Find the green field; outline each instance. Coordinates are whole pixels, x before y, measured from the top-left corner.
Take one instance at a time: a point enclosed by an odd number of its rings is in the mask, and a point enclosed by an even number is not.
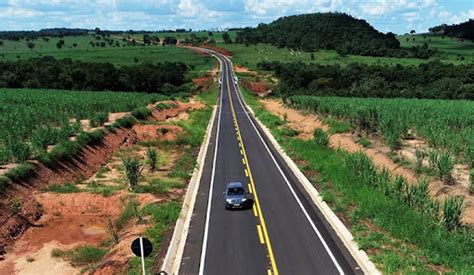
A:
[[[398,64],[405,65],[415,65],[435,60],[457,64],[466,64],[474,62],[474,43],[467,41],[461,42],[461,40],[451,39],[447,37],[443,40],[440,36],[433,36],[429,46],[438,49],[438,53],[430,59],[400,58],[362,56],[352,55],[342,56],[331,50],[320,50],[313,53],[314,60],[309,52],[295,51],[284,48],[280,48],[270,45],[262,44],[246,46],[242,44],[230,44],[218,43],[218,46],[230,50],[233,54],[233,62],[239,65],[245,66],[255,70],[257,63],[264,61],[295,62],[299,62],[323,64],[338,64],[343,65],[356,62],[365,64],[394,65]],[[402,48],[409,48],[414,45],[422,45],[424,40],[422,35],[410,36],[411,39],[415,38],[415,42],[406,42],[406,36],[399,36]],[[464,56],[464,61],[458,55]],[[426,37],[427,41],[431,37]]]
[[[40,38],[31,42],[35,44],[34,49],[28,49],[26,40],[15,41],[3,40],[3,45],[0,45],[0,61],[5,60],[9,60],[28,59],[33,57],[50,56],[60,59],[67,58],[84,61],[95,62],[110,62],[116,65],[129,65],[137,63],[150,62],[185,62],[186,64],[194,66],[194,70],[209,70],[216,62],[212,59],[203,58],[186,49],[173,46],[158,46],[154,45],[148,46],[129,46],[119,38],[114,36],[109,37],[114,41],[113,46],[106,43],[105,47],[91,47],[90,41],[101,43],[104,40],[98,40],[91,35],[85,36],[70,36],[61,38],[65,43],[62,49],[58,49],[56,45],[60,38],[50,38],[48,42]],[[135,36],[142,37],[140,34]],[[118,42],[120,46],[115,45]]]
[[[417,99],[393,99],[371,98],[316,97],[312,96],[293,96],[291,99],[295,107],[306,109],[325,115],[329,115],[344,119],[348,119],[376,130],[381,130],[382,134],[389,145],[395,146],[398,138],[407,138],[409,131],[413,129],[417,135],[427,140],[432,147],[442,150],[447,149],[451,154],[460,156],[468,163],[472,164],[474,160],[474,102],[462,100],[439,100]]]
[[[135,108],[140,107],[164,97],[156,94],[109,92],[63,91],[54,90],[0,89],[0,164],[7,162],[20,162],[26,160],[34,152],[39,153],[45,150],[48,145],[55,144],[63,140],[67,140],[70,135],[80,131],[80,125],[70,120],[90,119],[100,124],[107,120],[109,112],[119,112],[130,111]]]

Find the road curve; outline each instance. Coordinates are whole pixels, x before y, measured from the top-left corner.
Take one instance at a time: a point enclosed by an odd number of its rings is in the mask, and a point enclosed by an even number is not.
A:
[[[267,139],[244,103],[236,85],[231,60],[213,51],[212,53],[219,60],[221,67],[221,85],[218,109],[212,131],[198,193],[179,271],[180,274],[307,274],[362,274],[360,268],[325,220],[317,208],[312,204],[303,188],[276,150]],[[241,181],[256,200],[253,209],[225,211],[223,195],[227,182]]]

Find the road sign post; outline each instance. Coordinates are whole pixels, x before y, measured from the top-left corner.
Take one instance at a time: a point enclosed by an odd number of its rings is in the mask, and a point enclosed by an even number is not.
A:
[[[132,242],[131,247],[132,252],[136,255],[136,256],[141,257],[142,269],[142,275],[146,275],[145,257],[146,257],[150,255],[153,249],[152,243],[147,238],[139,237]]]

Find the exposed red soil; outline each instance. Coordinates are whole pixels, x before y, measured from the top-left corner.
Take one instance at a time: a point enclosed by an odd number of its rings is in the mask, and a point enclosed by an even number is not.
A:
[[[206,107],[200,102],[191,100],[190,102],[184,103],[186,102],[174,101],[163,101],[163,103],[172,104],[174,104],[176,107],[171,108],[162,110],[161,111],[154,109],[153,110],[152,115],[155,120],[160,121],[164,121],[171,118],[179,116],[181,113],[194,110],[200,109]]]
[[[119,129],[114,133],[110,133],[105,136],[102,143],[94,146],[88,146],[82,149],[75,159],[65,163],[61,163],[58,168],[50,168],[40,163],[35,163],[35,174],[25,181],[12,184],[1,194],[0,201],[0,207],[3,211],[0,214],[0,255],[4,255],[6,246],[12,242],[25,231],[28,227],[33,226],[42,215],[42,205],[31,195],[32,191],[37,190],[52,184],[60,184],[66,182],[72,182],[90,177],[106,162],[117,149],[130,146],[136,142],[137,138],[135,133],[130,129]],[[21,201],[21,211],[17,214],[13,213],[11,209],[11,205],[14,198]]]
[[[233,55],[231,51],[219,47],[208,45],[201,44],[200,47],[209,49],[224,55],[230,57]]]
[[[176,139],[177,135],[183,131],[181,127],[174,125],[134,125],[132,129],[136,132],[138,137],[139,141],[152,141],[156,140],[165,141],[172,141]]]
[[[192,79],[193,83],[199,88],[197,89],[206,90],[210,87],[209,86],[213,84],[213,78],[210,76],[204,76],[206,77],[201,77]]]
[[[264,96],[268,94],[270,90],[270,88],[266,83],[250,81],[246,79],[241,79],[240,81],[243,86],[248,89],[257,94],[261,96]]]

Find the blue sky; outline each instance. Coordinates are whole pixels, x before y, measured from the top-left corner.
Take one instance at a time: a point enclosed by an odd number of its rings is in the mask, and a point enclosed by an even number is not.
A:
[[[465,21],[470,18],[474,18],[474,0],[332,0],[226,0],[222,1],[210,0],[141,0],[137,1],[121,0],[0,0],[0,30],[35,30],[52,27],[67,27],[111,29],[115,30],[136,29],[154,30],[184,28],[200,29],[253,26],[261,22],[268,23],[281,16],[305,13],[334,11],[345,12],[355,17],[364,19],[381,31],[386,32],[405,33],[414,28],[417,32],[427,31],[429,27],[443,23],[453,24]]]

